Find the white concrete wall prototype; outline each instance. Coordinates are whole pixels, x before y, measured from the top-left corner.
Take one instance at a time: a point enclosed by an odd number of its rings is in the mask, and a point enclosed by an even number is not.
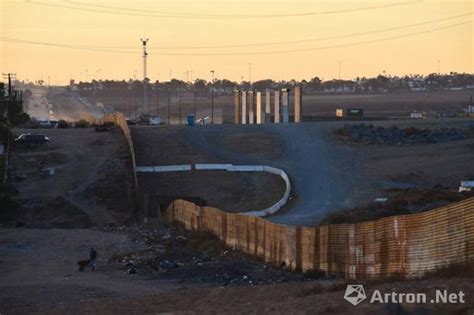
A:
[[[254,211],[239,213],[244,215],[261,217],[276,213],[280,209],[287,203],[291,190],[291,184],[288,176],[283,170],[265,165],[243,165],[221,164],[194,164],[194,170],[223,170],[233,172],[265,172],[280,176],[284,180],[286,188],[282,197],[273,205],[265,209]],[[136,167],[137,172],[153,172],[157,173],[162,172],[189,171],[193,169],[192,165],[169,165],[165,166],[152,166],[154,167],[140,166]]]
[[[271,114],[271,95],[270,90],[267,89],[265,93],[265,114]]]
[[[240,113],[241,99],[241,93],[239,90],[235,90],[234,93],[234,122],[235,124],[239,124],[240,116],[239,118]]]
[[[246,124],[247,122],[247,95],[245,91],[242,91],[241,98],[241,104],[242,102],[241,111],[242,117],[241,122],[242,124]]]
[[[298,86],[294,88],[294,122],[296,123],[300,123],[302,119],[302,100],[301,87]]]
[[[254,100],[255,100],[253,91],[249,91],[248,93],[247,91],[248,97],[248,124],[254,124],[255,114],[255,107]]]
[[[274,123],[280,123],[280,92],[278,91],[274,91]]]
[[[257,92],[256,95],[256,122],[257,124],[261,124],[262,122],[262,96],[261,92]]]
[[[270,123],[271,121],[271,91],[268,89],[266,89],[265,94],[265,112],[263,116],[263,123]]]
[[[282,92],[282,105],[281,109],[283,118],[283,123],[289,123],[289,93],[288,89],[283,89]]]

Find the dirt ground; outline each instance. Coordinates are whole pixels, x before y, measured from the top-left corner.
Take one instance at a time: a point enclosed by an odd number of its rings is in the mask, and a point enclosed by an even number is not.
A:
[[[0,312],[7,314],[144,314],[165,312],[180,313],[269,313],[368,314],[471,314],[474,310],[472,272],[459,277],[460,272],[442,274],[423,280],[375,282],[371,281],[356,281],[364,286],[368,297],[377,289],[383,294],[394,291],[399,293],[422,292],[427,293],[429,298],[434,296],[434,290],[447,290],[451,293],[465,292],[465,303],[451,304],[370,304],[367,300],[355,307],[343,300],[346,284],[354,284],[349,280],[327,277],[316,279],[270,267],[265,269],[263,264],[236,253],[227,253],[215,242],[199,242],[193,245],[191,235],[183,234],[190,238],[184,239],[172,230],[140,227],[101,231],[96,230],[28,229],[0,229],[0,250],[3,275],[0,279]],[[94,246],[99,254],[96,271],[78,272],[76,261],[87,258],[90,246]],[[173,269],[159,268],[158,261],[143,259],[151,254],[168,259],[178,259],[179,266]],[[155,273],[141,266],[152,263]],[[258,277],[266,279],[265,284],[259,284]],[[223,258],[211,255],[222,251]],[[136,269],[136,273],[129,273],[131,266]],[[199,266],[189,269],[186,264]],[[232,278],[237,280],[226,285]]]
[[[16,135],[28,132],[45,134],[52,140],[46,145],[34,148],[15,146],[11,153],[11,171],[9,183],[15,186],[19,193],[15,197],[20,209],[9,209],[1,212],[3,222],[14,222],[39,227],[86,227],[96,225],[117,224],[129,219],[134,211],[132,193],[132,177],[129,158],[125,141],[119,129],[104,133],[95,132],[93,128],[86,129],[51,129],[13,130]],[[54,168],[54,175],[44,175],[42,170],[46,168]]]
[[[162,209],[166,209],[172,199],[178,198],[193,201],[197,199],[202,200],[201,205],[216,207],[229,212],[241,212],[261,210],[271,206],[282,197],[285,191],[285,182],[278,176],[270,174],[260,173],[237,173],[222,171],[192,171],[188,172],[175,172],[154,174],[142,173],[138,173],[139,189],[156,194]]]

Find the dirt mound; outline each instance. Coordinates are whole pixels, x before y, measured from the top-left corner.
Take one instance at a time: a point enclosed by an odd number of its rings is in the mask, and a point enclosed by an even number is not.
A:
[[[336,133],[346,138],[348,141],[353,142],[370,144],[395,145],[402,145],[422,143],[435,143],[467,139],[467,138],[474,137],[474,124],[469,128],[451,128],[429,129],[420,129],[413,127],[404,128],[404,129],[394,126],[390,127],[386,127],[362,124],[358,124],[350,125],[348,124],[337,130]]]
[[[27,199],[16,200],[17,204],[17,208],[10,208],[0,213],[0,222],[10,225],[23,226],[31,228],[87,228],[92,226],[92,223],[86,214],[68,200],[63,197],[34,197]]]

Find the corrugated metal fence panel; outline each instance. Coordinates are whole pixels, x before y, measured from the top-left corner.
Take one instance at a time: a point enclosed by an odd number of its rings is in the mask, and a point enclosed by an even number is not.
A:
[[[294,227],[271,223],[264,219],[223,212],[216,208],[200,207],[182,200],[175,200],[166,211],[165,218],[169,221],[177,221],[183,223],[187,229],[195,229],[209,231],[226,242],[228,246],[241,249],[245,252],[261,257],[266,261],[279,265],[283,263],[291,268],[305,271],[319,270],[331,273],[340,273],[349,278],[377,278],[399,276],[412,278],[421,276],[427,271],[454,263],[474,263],[474,197],[466,200],[423,213],[390,217],[372,221],[354,224],[341,224],[316,227]]]

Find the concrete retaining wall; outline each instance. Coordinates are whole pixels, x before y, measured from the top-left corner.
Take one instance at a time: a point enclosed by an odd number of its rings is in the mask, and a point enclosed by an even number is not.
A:
[[[274,204],[272,206],[265,209],[254,211],[240,213],[243,215],[261,217],[276,213],[280,209],[285,205],[290,195],[291,185],[289,178],[283,170],[277,168],[261,165],[243,165],[221,164],[194,164],[194,170],[218,170],[234,172],[267,172],[281,177],[285,183],[285,191],[282,197]],[[192,165],[169,165],[165,166],[140,166],[136,167],[136,172],[165,172],[188,171],[192,170]]]

